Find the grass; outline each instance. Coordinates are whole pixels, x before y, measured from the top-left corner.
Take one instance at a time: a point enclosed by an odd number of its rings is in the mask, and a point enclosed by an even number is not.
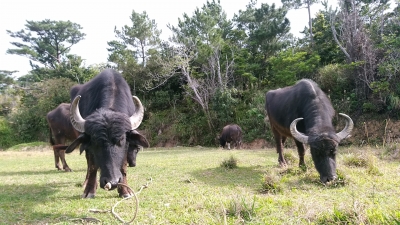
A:
[[[278,166],[276,150],[272,149],[248,150],[223,150],[215,148],[154,148],[146,149],[138,154],[137,167],[128,169],[128,183],[135,191],[148,182],[148,188],[143,189],[138,195],[139,201],[138,215],[133,224],[400,224],[400,162],[384,156],[381,149],[363,148],[340,148],[337,162],[339,181],[324,186],[319,181],[319,176],[312,164],[309,150],[306,155],[306,169],[300,168],[296,161],[284,168]],[[95,199],[81,199],[82,185],[86,171],[86,161],[84,156],[75,151],[67,156],[67,161],[73,172],[57,171],[54,167],[53,154],[49,146],[35,147],[33,151],[24,146],[24,151],[18,148],[0,152],[0,224],[116,224],[120,223],[109,213],[93,213],[89,209],[108,210],[119,200],[117,191],[106,191],[99,188]],[[125,220],[130,220],[133,216],[135,201],[131,199],[121,203],[116,209]],[[224,165],[234,161],[236,168],[228,169]],[[371,168],[377,171],[371,173]]]

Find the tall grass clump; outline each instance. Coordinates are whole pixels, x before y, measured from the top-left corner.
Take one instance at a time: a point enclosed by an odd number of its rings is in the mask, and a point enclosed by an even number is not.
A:
[[[255,208],[255,203],[256,199],[255,195],[252,201],[253,202],[247,202],[245,198],[244,197],[240,198],[236,198],[230,201],[229,204],[228,208],[226,209],[226,213],[228,217],[232,217],[237,219],[240,221],[244,221],[248,222],[252,220],[256,213]]]
[[[381,173],[378,168],[376,164],[377,159],[376,156],[366,153],[364,154],[351,154],[347,155],[344,159],[344,164],[350,167],[359,167],[366,168],[368,173],[374,175],[381,175]]]
[[[281,182],[281,177],[277,174],[275,172],[271,172],[270,170],[270,172],[263,175],[261,183],[261,188],[260,192],[262,193],[275,194],[282,192],[282,186],[280,180]]]
[[[315,224],[335,225],[340,224],[363,224],[363,221],[358,221],[360,220],[358,217],[357,213],[352,210],[339,209],[335,206],[332,213],[325,213],[318,217]]]
[[[230,158],[223,161],[222,162],[220,166],[227,169],[234,169],[238,167],[237,162],[238,164],[238,160],[233,156],[230,156]]]

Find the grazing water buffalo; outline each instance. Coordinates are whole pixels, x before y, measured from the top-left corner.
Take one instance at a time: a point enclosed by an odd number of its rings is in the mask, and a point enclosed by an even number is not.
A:
[[[242,139],[242,131],[240,127],[236,124],[229,124],[231,125],[226,125],[223,129],[219,138],[220,144],[224,149],[227,144],[227,146],[230,151],[230,145],[232,142],[234,149],[235,147],[239,149],[241,145]]]
[[[338,114],[346,119],[346,127],[337,134],[332,124],[332,120],[335,113],[330,101],[316,83],[311,80],[304,79],[297,82],[295,85],[266,92],[266,109],[275,139],[277,151],[279,155],[278,161],[282,165],[286,164],[283,154],[283,146],[287,137],[293,137],[298,150],[300,160],[299,165],[301,166],[305,165],[304,160],[305,149],[303,144],[309,144],[312,157],[315,166],[320,175],[320,181],[324,183],[336,179],[336,157],[337,147],[340,141],[348,136],[352,130],[354,125],[350,117],[344,114]]]
[[[140,101],[136,96],[132,97],[129,86],[119,73],[111,69],[107,69],[95,77],[90,81],[82,85],[76,85],[72,87],[70,93],[72,101],[70,115],[71,122],[75,129],[81,133],[77,139],[67,148],[66,152],[70,153],[80,144],[80,152],[85,152],[88,167],[84,187],[83,198],[91,198],[95,196],[97,185],[97,172],[100,168],[100,187],[109,190],[117,188],[120,197],[128,197],[133,194],[127,187],[118,185],[118,183],[127,184],[127,163],[130,166],[135,166],[136,155],[140,147],[148,147],[149,144],[145,137],[135,130],[140,125],[143,118],[144,109]]]
[[[65,159],[65,151],[68,146],[64,144],[68,141],[72,141],[76,139],[79,134],[73,127],[71,123],[69,115],[70,113],[70,103],[61,103],[58,107],[48,113],[46,117],[50,130],[49,141],[53,148],[55,160],[55,167],[59,170],[63,170],[69,172],[71,171]],[[63,165],[61,169],[60,162],[60,158]]]

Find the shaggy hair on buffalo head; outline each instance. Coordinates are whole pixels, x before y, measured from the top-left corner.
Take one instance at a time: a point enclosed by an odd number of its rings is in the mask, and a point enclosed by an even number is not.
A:
[[[91,136],[92,141],[99,143],[103,143],[106,142],[111,141],[112,144],[119,144],[121,140],[126,137],[125,133],[131,130],[131,124],[128,116],[125,114],[105,109],[98,109],[98,110],[86,118],[85,129],[85,133]]]

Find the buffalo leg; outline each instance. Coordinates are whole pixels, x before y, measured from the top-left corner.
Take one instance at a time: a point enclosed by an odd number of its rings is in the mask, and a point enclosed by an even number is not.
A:
[[[54,145],[53,147],[54,154],[55,164],[55,168],[59,169],[57,170],[62,170],[61,166],[60,165],[60,161],[59,163],[60,157],[59,152],[57,148],[56,149]]]
[[[286,162],[284,158],[283,153],[284,142],[286,141],[286,137],[282,136],[277,130],[273,128],[272,130],[275,138],[276,147],[278,155],[278,159],[279,165],[284,166],[286,165]]]
[[[132,196],[133,194],[130,190],[130,189],[124,186],[118,185],[118,192],[120,197],[126,198]],[[121,172],[123,176],[122,179],[121,183],[127,185],[127,176],[126,178],[127,172],[127,160],[126,160],[121,169]]]
[[[305,149],[304,144],[296,140],[295,139],[295,143],[297,147],[299,158],[299,166],[305,166],[304,155],[305,157]]]
[[[84,187],[84,192],[82,196],[82,198],[94,198],[96,193],[97,185],[97,174],[98,166],[95,165],[93,157],[86,151],[87,166],[87,172],[85,181],[83,185]]]
[[[71,172],[72,171],[67,164],[66,160],[65,159],[65,150],[59,150],[59,156],[63,165],[63,167],[64,171],[69,172]]]
[[[67,164],[66,160],[65,159],[65,149],[69,146],[63,145],[54,145],[53,147],[55,159],[55,163],[56,167],[58,170],[62,170],[59,161],[61,160],[63,167],[62,167],[64,171],[69,172],[71,172],[72,171]]]

